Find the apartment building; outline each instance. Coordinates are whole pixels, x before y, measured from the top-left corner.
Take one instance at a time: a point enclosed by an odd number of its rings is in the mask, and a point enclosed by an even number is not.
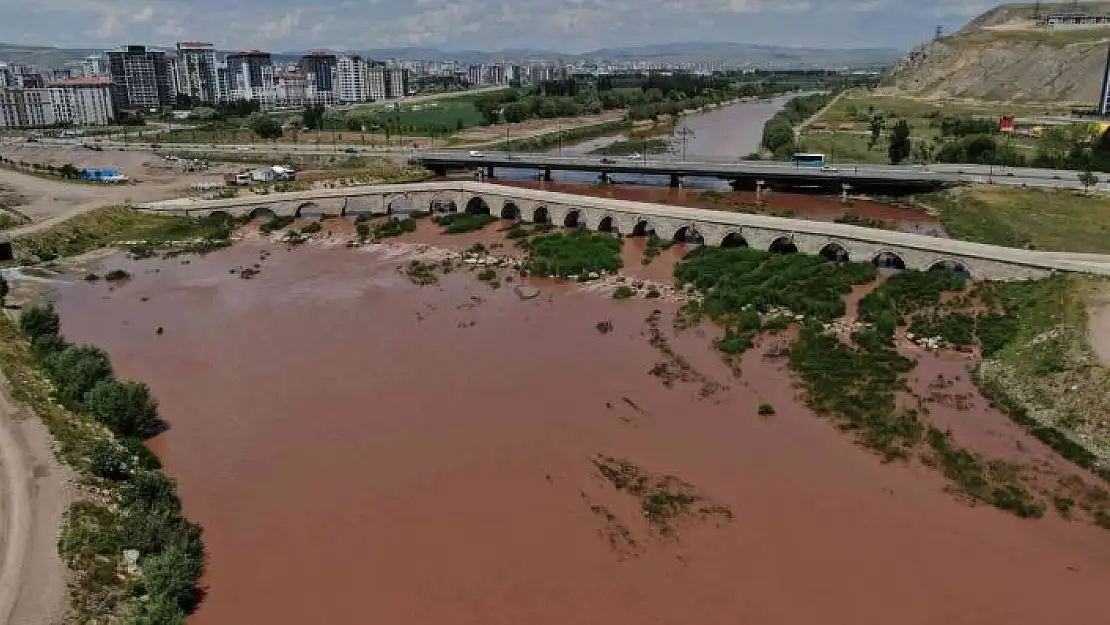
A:
[[[294,107],[305,106],[313,101],[308,98],[309,86],[308,76],[302,72],[296,71],[274,71],[275,103],[277,107]]]
[[[337,102],[344,103],[366,102],[370,99],[367,81],[367,75],[369,67],[365,59],[357,55],[345,55],[338,58],[336,66]]]
[[[403,98],[408,95],[409,87],[409,70],[401,67],[389,67],[386,76],[386,88],[387,98],[394,99]]]
[[[231,99],[258,100],[263,108],[272,107],[276,100],[276,94],[274,88],[274,69],[271,56],[268,52],[258,51],[253,51],[228,54],[226,58],[228,82]]]
[[[75,78],[56,81],[50,84],[48,88],[55,123],[63,123],[81,126],[105,126],[110,124],[114,116],[109,80],[94,77],[92,78]]]
[[[0,87],[0,128],[30,128],[50,126],[56,124],[50,90],[43,88]]]
[[[315,51],[304,56],[298,61],[298,66],[305,77],[306,83],[306,95],[312,103],[329,105],[335,102],[338,58],[333,54],[322,51]]]
[[[130,45],[125,48],[106,52],[108,71],[111,82],[112,104],[114,111],[159,109],[171,107],[175,103],[176,95],[171,61],[163,51],[149,49],[141,45]]]
[[[387,83],[387,68],[383,63],[372,62],[367,70],[367,81],[368,99],[371,101],[382,101],[388,98]]]
[[[102,56],[96,55],[90,55],[78,62],[79,66],[84,77],[99,77],[103,76],[108,72]]]
[[[187,41],[176,43],[177,54],[175,68],[175,83],[177,92],[186,94],[196,101],[208,103],[218,102],[226,98],[221,91],[217,69],[216,52],[213,44],[199,41]]]

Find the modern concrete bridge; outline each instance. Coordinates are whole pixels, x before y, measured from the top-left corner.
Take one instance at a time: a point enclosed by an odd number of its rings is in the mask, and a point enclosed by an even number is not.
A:
[[[1040,278],[1056,272],[1077,272],[1110,275],[1110,256],[1058,254],[1009,248],[843,224],[591,197],[465,181],[450,181],[391,185],[369,186],[207,200],[183,199],[139,204],[138,210],[177,215],[200,216],[222,211],[235,216],[275,214],[308,217],[373,215],[409,211],[489,213],[507,219],[582,227],[634,236],[653,233],[666,240],[699,240],[714,246],[745,246],[770,251],[818,254],[840,260],[894,262],[919,271],[943,265],[966,270],[976,279],[1001,280]]]
[[[426,150],[414,155],[413,160],[426,168],[443,175],[455,170],[483,168],[491,179],[496,168],[537,169],[549,180],[553,171],[576,171],[597,173],[602,180],[613,174],[650,174],[670,177],[671,186],[678,187],[683,177],[706,177],[727,180],[737,189],[756,189],[759,185],[779,189],[811,189],[839,193],[847,188],[854,191],[898,194],[934,190],[960,183],[962,178],[954,173],[929,171],[917,168],[852,165],[822,168],[770,161],[752,161],[657,158],[632,159],[627,157],[566,156],[538,153],[484,152],[477,156],[462,150]]]

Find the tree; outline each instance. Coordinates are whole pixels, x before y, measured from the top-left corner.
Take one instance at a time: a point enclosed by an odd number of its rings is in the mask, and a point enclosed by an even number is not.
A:
[[[280,121],[267,115],[260,113],[252,113],[249,118],[248,125],[253,132],[263,139],[273,139],[280,138],[283,134],[283,129]]]
[[[1084,168],[1078,175],[1078,180],[1083,186],[1085,192],[1089,192],[1092,187],[1096,187],[1100,181],[1099,177],[1093,171],[1090,164],[1087,164]]]
[[[172,543],[160,552],[146,557],[141,566],[145,588],[153,601],[163,601],[176,606],[186,612],[192,610],[197,604],[199,596],[196,584],[203,571],[203,562],[181,546]]]
[[[114,379],[106,379],[100,381],[89,391],[84,400],[85,407],[95,418],[121,436],[130,437],[149,438],[165,430],[165,423],[159,418],[156,400],[152,397],[146,384],[134,382],[124,382]]]
[[[302,123],[304,128],[312,130],[318,130],[321,128],[325,113],[325,108],[321,105],[308,105],[302,115]]]
[[[45,358],[44,365],[47,372],[57,387],[59,398],[63,404],[72,408],[81,406],[86,394],[98,383],[113,376],[112,368],[107,354],[97,347],[86,345],[82,346],[70,346],[61,351],[50,354]]]
[[[878,143],[881,137],[881,134],[885,127],[885,121],[880,115],[873,115],[870,117],[869,126],[871,135],[869,140],[868,149],[873,149]]]
[[[910,128],[908,122],[904,119],[900,119],[894,126],[891,133],[888,153],[891,164],[899,164],[909,157],[912,149],[912,143],[910,139]]]
[[[6,298],[10,292],[10,286],[6,279],[2,276],[0,276],[0,307],[4,306]]]
[[[20,327],[24,334],[33,341],[41,337],[50,336],[58,336],[60,331],[60,318],[51,302],[44,305],[38,305],[24,310],[19,319]]]

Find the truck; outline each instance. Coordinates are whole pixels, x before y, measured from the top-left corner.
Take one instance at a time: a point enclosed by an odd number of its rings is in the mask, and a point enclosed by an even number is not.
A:
[[[237,174],[233,173],[224,174],[224,181],[227,186],[246,186],[250,184],[251,180],[251,175],[247,173],[241,173]]]

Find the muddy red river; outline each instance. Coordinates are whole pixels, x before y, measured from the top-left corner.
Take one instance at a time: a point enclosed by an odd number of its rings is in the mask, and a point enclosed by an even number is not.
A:
[[[152,445],[179,484],[187,514],[204,526],[210,561],[204,582],[209,592],[190,625],[264,624],[395,625],[687,625],[1032,625],[1103,622],[1110,577],[1110,533],[1052,516],[1029,522],[988,507],[971,507],[945,491],[945,480],[921,466],[882,463],[801,404],[782,361],[764,361],[758,349],[747,352],[738,378],[711,349],[712,328],[674,332],[670,320],[675,303],[641,299],[620,301],[574,286],[535,281],[541,295],[525,300],[513,289],[521,280],[493,289],[462,269],[441,277],[437,286],[415,286],[397,268],[422,250],[414,241],[461,247],[489,233],[449,240],[426,226],[394,244],[356,249],[309,244],[293,249],[255,239],[203,258],[106,262],[134,274],[125,285],[73,283],[56,292],[67,337],[107,348],[120,376],[150,383],[172,428]],[[628,460],[646,472],[676,476],[733,514],[731,520],[681,519],[667,536],[650,527],[638,500],[603,478],[591,460],[597,454]],[[664,312],[660,327],[700,380],[666,387],[648,371],[664,356],[646,339],[647,319],[656,308]],[[985,438],[1022,436],[1006,419],[982,403],[950,419],[972,421]],[[647,268],[625,251],[629,272],[664,278],[681,252],[674,247]],[[963,371],[964,363],[935,361],[922,376]],[[231,270],[257,263],[261,273],[244,280]],[[774,404],[774,417],[756,415],[761,403]]]

